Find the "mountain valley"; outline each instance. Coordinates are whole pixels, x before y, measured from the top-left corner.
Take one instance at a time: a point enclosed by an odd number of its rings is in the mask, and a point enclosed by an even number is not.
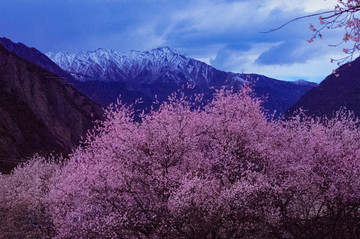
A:
[[[204,63],[188,57],[168,47],[161,47],[153,50],[144,52],[134,51],[123,53],[111,50],[99,49],[94,51],[74,53],[47,53],[47,56],[60,66],[64,71],[68,72],[77,80],[73,85],[78,89],[103,106],[115,101],[120,94],[125,103],[134,102],[135,98],[142,97],[144,107],[150,106],[155,99],[156,94],[158,101],[164,101],[174,91],[182,89],[188,94],[201,93],[205,94],[205,99],[210,99],[215,90],[223,87],[238,89],[246,82],[250,84],[254,89],[256,96],[263,98],[265,110],[271,114],[275,110],[277,116],[281,115],[290,107],[307,91],[318,84],[304,81],[292,82],[281,81],[256,74],[243,74],[221,71]]]

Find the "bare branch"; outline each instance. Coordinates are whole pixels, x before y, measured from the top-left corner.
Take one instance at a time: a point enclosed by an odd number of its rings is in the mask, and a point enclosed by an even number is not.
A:
[[[270,33],[281,29],[293,22],[303,19],[309,18],[317,16],[320,16],[324,14],[333,13],[337,11],[335,10],[330,10],[332,11],[327,11],[319,13],[312,14],[308,15],[295,18],[291,20],[276,28],[272,29],[268,31],[262,32],[260,33]]]

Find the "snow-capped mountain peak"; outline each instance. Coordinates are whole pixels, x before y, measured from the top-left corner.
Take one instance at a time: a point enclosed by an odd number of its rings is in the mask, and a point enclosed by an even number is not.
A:
[[[123,81],[128,81],[142,75],[149,73],[153,76],[160,77],[166,77],[165,72],[166,71],[190,74],[194,74],[194,71],[202,76],[206,75],[207,68],[211,67],[203,63],[190,58],[169,47],[160,47],[152,50],[143,52],[137,51],[121,52],[99,48],[93,51],[73,53],[65,53],[61,52],[55,53],[50,52],[45,54],[64,70],[70,72],[76,79],[83,81],[89,80],[112,81],[116,82]],[[149,81],[155,77],[148,77]],[[181,79],[173,79],[175,82]]]
[[[121,94],[131,98],[139,96],[146,99],[145,102],[153,102],[155,94],[159,96],[164,100],[170,93],[183,87],[190,85],[194,92],[201,92],[209,95],[206,97],[211,97],[214,88],[231,87],[238,90],[247,80],[253,83],[259,97],[264,97],[263,93],[269,99],[265,106],[271,113],[274,109],[274,104],[279,115],[297,101],[297,100],[304,92],[313,87],[303,82],[284,82],[254,74],[242,74],[220,71],[209,65],[186,56],[169,47],[160,47],[155,49],[143,52],[137,51],[121,52],[99,48],[95,51],[72,53],[47,53],[47,56],[60,66],[64,70],[70,72],[77,80],[84,81],[81,84],[75,83],[85,92],[92,97],[103,93],[104,97],[100,97],[104,104],[112,102]],[[108,97],[110,100],[103,100]]]

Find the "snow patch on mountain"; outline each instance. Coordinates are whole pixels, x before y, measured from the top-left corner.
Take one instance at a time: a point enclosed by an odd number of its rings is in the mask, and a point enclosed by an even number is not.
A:
[[[245,79],[241,77],[236,75],[234,78],[235,81],[238,81],[242,83],[245,83],[247,81]]]

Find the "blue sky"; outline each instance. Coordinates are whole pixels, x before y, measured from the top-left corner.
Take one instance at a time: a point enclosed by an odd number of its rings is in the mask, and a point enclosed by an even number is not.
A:
[[[341,38],[341,32],[324,32],[324,38],[310,44],[305,41],[311,37],[310,23],[318,24],[317,18],[298,21],[278,31],[267,34],[260,33],[276,27],[296,17],[333,8],[337,0],[85,0],[0,0],[0,35],[36,48],[43,52],[54,51],[76,52],[106,48],[120,51],[137,50],[148,50],[161,46],[169,46],[189,56],[203,61],[221,70],[237,72],[256,73],[283,80],[295,80],[302,79],[319,82],[332,72],[337,66],[330,63],[330,58],[340,58],[344,56],[340,48],[330,48],[327,44],[336,44]]]

